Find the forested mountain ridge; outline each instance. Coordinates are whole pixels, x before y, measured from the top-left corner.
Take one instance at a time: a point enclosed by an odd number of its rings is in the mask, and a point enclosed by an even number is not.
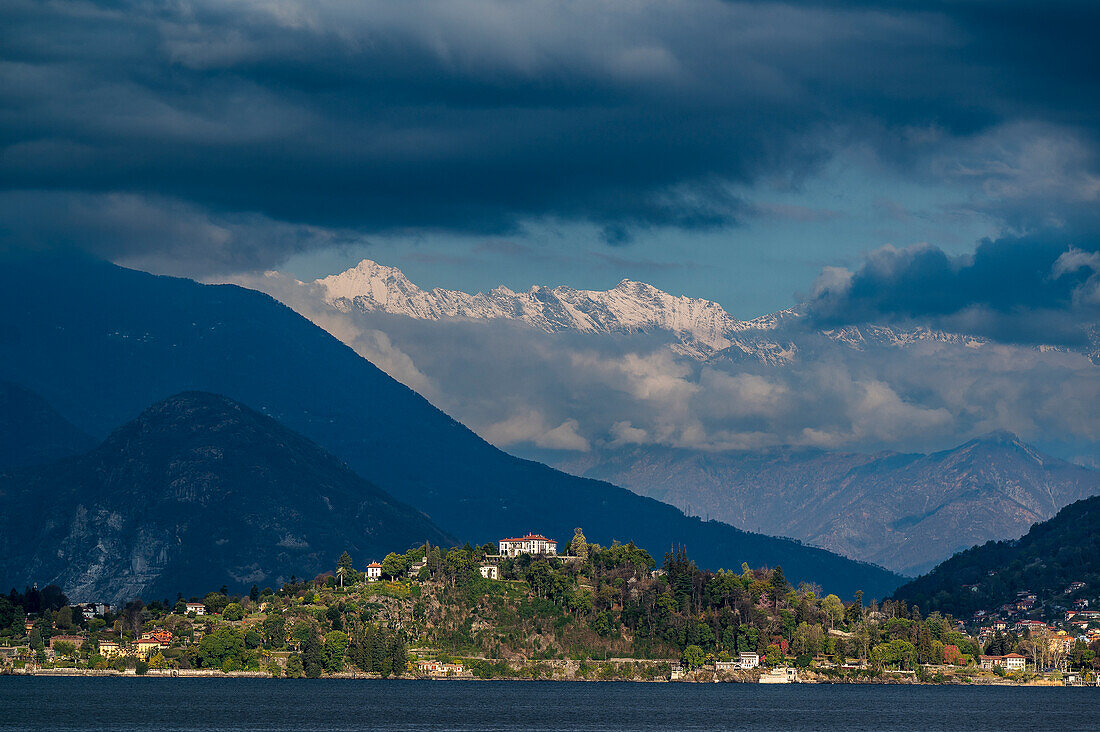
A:
[[[82,429],[100,436],[137,415],[151,403],[185,390],[202,390],[225,395],[271,417],[317,443],[371,482],[429,515],[444,530],[462,540],[534,531],[566,538],[578,524],[588,527],[593,539],[605,544],[630,537],[658,554],[674,544],[687,544],[703,567],[782,565],[793,581],[808,580],[845,597],[861,589],[869,596],[886,596],[902,579],[889,571],[794,542],[740,531],[728,525],[686,517],[677,509],[603,482],[578,478],[503,453],[390,377],[320,328],[264,294],[234,286],[208,286],[188,280],[155,276],[90,259],[58,256],[28,257],[9,260],[0,272],[0,326],[12,345],[0,352],[0,376],[35,389]]]
[[[968,618],[975,610],[993,610],[1005,603],[1016,600],[1017,593],[1025,590],[1036,595],[1041,603],[1064,594],[1069,584],[1080,581],[1093,588],[1100,587],[1100,497],[1093,497],[1070,504],[1049,520],[1036,524],[1022,538],[1012,541],[989,542],[966,550],[941,563],[930,572],[900,587],[893,597],[919,606],[924,613],[937,611]]]

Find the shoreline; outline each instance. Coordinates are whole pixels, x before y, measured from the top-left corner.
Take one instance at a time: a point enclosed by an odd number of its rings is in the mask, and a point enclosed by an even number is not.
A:
[[[973,679],[967,682],[951,680],[939,683],[905,679],[804,679],[788,684],[760,684],[759,680],[741,679],[649,679],[521,678],[480,678],[472,676],[408,676],[384,678],[377,674],[343,673],[324,676],[312,680],[358,680],[389,681],[456,682],[591,683],[678,684],[704,685],[713,684],[738,684],[775,686],[792,685],[842,685],[992,687],[1091,688],[1083,684],[1068,684],[1051,682],[1021,682],[986,679]],[[4,670],[0,676],[43,677],[73,678],[77,677],[100,678],[199,679],[253,679],[288,680],[284,677],[278,678],[261,671],[241,671],[223,672],[219,670],[185,669],[166,671],[151,670],[141,675],[131,671],[124,672],[111,669],[40,669],[36,670]]]

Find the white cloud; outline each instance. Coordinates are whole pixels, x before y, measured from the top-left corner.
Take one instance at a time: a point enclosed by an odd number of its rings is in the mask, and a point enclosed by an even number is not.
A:
[[[612,426],[610,432],[614,439],[610,442],[611,446],[617,447],[628,444],[646,444],[649,440],[648,433],[643,429],[634,427],[628,419],[623,421],[615,422]]]
[[[1086,306],[1100,306],[1100,252],[1088,252],[1072,247],[1056,259],[1051,274],[1056,278],[1085,269],[1091,270],[1092,274],[1072,292],[1075,304]]]
[[[832,266],[825,266],[810,288],[813,299],[828,294],[840,294],[845,292],[849,289],[854,274],[848,268]]]
[[[1085,267],[1095,272],[1100,272],[1100,252],[1091,252],[1072,247],[1056,259],[1051,272],[1056,279],[1068,273],[1075,272]]]
[[[399,316],[340,313],[319,303],[308,286],[266,277],[257,283],[304,313],[496,445],[520,452],[528,447],[583,452],[607,446],[656,445],[707,450],[752,450],[785,445],[868,451],[941,449],[993,430],[1008,430],[1039,443],[1053,434],[1082,442],[1100,441],[1100,414],[1092,406],[1100,401],[1100,370],[1080,353],[991,343],[920,341],[904,347],[863,346],[861,351],[807,332],[800,335],[798,359],[778,368],[751,361],[712,361],[702,365],[669,352],[666,339],[644,335],[612,337],[544,333],[514,322],[419,321]]]
[[[514,415],[500,422],[488,425],[479,431],[486,440],[500,447],[505,447],[516,444],[529,443],[541,448],[585,452],[589,450],[589,442],[577,432],[580,423],[574,419],[567,419],[557,426],[549,429],[543,415],[535,411],[529,411],[522,414]]]
[[[588,441],[577,432],[581,424],[575,419],[569,419],[547,432],[535,440],[536,446],[550,449],[554,449],[587,452],[590,448]]]

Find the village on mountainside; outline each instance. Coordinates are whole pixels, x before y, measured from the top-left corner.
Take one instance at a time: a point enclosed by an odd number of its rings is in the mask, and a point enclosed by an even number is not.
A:
[[[1070,608],[1054,623],[1033,619],[1037,598],[1024,590],[1015,603],[976,614],[966,622],[935,613],[922,618],[918,609],[892,600],[864,604],[861,592],[850,603],[805,584],[792,588],[780,568],[709,572],[698,569],[683,549],[670,548],[660,569],[648,553],[632,544],[604,547],[588,543],[579,527],[562,553],[556,541],[538,533],[502,539],[494,544],[446,549],[427,544],[368,563],[360,572],[346,551],[330,573],[236,596],[225,587],[197,598],[127,603],[118,608],[101,603],[70,604],[58,586],[0,595],[0,674],[83,675],[478,678],[678,681],[928,683],[1096,685],[1100,666],[1100,611],[1088,609],[1085,583],[1075,582],[1064,590]]]

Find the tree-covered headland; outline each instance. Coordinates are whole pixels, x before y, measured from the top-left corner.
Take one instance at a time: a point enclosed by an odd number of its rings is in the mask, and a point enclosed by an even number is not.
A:
[[[444,673],[484,677],[667,679],[673,665],[706,671],[747,653],[759,655],[762,666],[796,666],[828,678],[930,678],[951,663],[968,675],[981,648],[951,618],[934,613],[926,617],[903,602],[845,601],[806,585],[791,587],[780,568],[708,571],[698,568],[681,547],[668,551],[660,563],[633,543],[606,547],[586,543],[580,532],[563,556],[494,557],[496,546],[445,548],[427,545],[383,558],[380,581],[368,581],[364,565],[346,553],[334,562],[333,571],[305,581],[293,578],[277,588],[254,588],[245,596],[230,595],[224,587],[192,600],[203,603],[204,615],[188,609],[187,598],[131,602],[114,612],[87,620],[52,592],[50,604],[39,598],[31,609],[23,592],[0,598],[0,641],[21,651],[7,658],[8,667],[58,664],[101,669],[215,669],[290,677],[372,673],[384,677]],[[140,658],[132,652],[142,637],[158,631],[169,641]],[[78,635],[81,642],[50,649],[52,637]],[[496,565],[499,579],[482,577],[482,566]],[[728,676],[751,681],[752,674],[733,674]]]

